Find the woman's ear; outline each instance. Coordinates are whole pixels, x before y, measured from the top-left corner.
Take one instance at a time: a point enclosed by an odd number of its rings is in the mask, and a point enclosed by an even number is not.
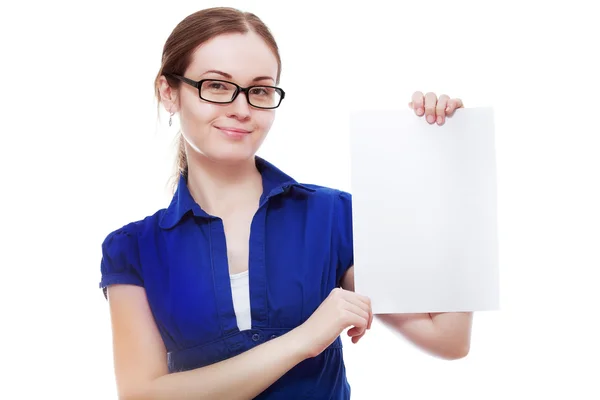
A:
[[[171,113],[175,113],[179,111],[179,107],[178,90],[170,86],[167,80],[164,76],[160,76],[158,83],[158,90],[160,95],[160,99],[163,106],[167,112]]]

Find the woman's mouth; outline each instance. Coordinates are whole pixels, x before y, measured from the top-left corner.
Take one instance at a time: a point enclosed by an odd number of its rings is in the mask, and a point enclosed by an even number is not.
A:
[[[214,126],[218,129],[223,133],[229,137],[232,138],[238,139],[246,136],[253,132],[252,131],[240,128],[232,127],[226,127]]]

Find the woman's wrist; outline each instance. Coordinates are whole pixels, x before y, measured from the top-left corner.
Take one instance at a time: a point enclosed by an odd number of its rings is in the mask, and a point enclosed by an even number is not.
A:
[[[286,334],[279,339],[285,340],[286,348],[289,349],[300,362],[306,359],[314,357],[311,351],[310,343],[308,339],[309,337],[303,325],[301,325]]]

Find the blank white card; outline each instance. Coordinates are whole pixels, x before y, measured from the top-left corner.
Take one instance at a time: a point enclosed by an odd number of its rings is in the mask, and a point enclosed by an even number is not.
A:
[[[371,298],[373,313],[415,313],[495,310],[499,308],[496,166],[493,112],[491,108],[460,109],[441,126],[428,124],[423,117],[418,117],[411,111],[365,111],[353,113],[351,117],[351,183],[353,199],[354,258],[356,291]]]

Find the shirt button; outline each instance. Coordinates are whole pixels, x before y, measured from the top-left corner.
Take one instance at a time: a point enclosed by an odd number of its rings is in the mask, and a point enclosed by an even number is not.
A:
[[[274,334],[273,335],[272,334],[270,338],[271,340],[276,338],[278,336]]]
[[[259,341],[260,337],[260,335],[256,333],[254,335],[253,333],[252,340],[256,342]]]

